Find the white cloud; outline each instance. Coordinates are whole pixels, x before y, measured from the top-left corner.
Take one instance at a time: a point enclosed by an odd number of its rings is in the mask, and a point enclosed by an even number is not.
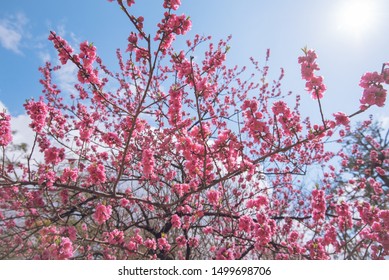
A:
[[[65,24],[59,24],[57,27],[55,32],[60,36],[63,37],[67,36],[66,35],[66,29]]]
[[[31,118],[26,114],[16,116],[11,116],[12,143],[9,148],[7,152],[7,157],[12,161],[17,161],[25,164],[26,156],[31,153],[31,150],[34,144],[35,136],[35,132],[30,128]],[[43,161],[43,155],[36,147],[33,155],[33,159],[38,162]],[[0,111],[4,110],[8,111],[6,106],[0,100]],[[25,146],[26,150],[21,149],[16,147],[21,147],[22,145]]]
[[[66,24],[64,23],[59,23],[54,30],[57,34],[63,38],[68,37],[72,40],[67,39],[70,44],[74,46],[76,46],[80,44],[80,40],[75,33],[71,32],[72,31],[68,32],[66,28]]]
[[[42,62],[42,63],[46,63],[47,61],[51,61],[51,56],[49,52],[47,51],[41,51],[37,53],[39,54],[38,55]]]
[[[33,144],[34,140],[34,136],[35,134],[29,126],[29,125],[31,121],[28,115],[23,114],[15,117],[11,117],[11,128],[13,132],[15,132],[13,135],[13,144],[15,144],[19,145],[23,143],[25,143],[31,148]]]
[[[9,16],[9,17],[4,19],[0,19],[0,42],[1,46],[8,50],[12,51],[18,54],[22,54],[20,47],[22,38],[24,34],[23,31],[24,27],[28,21],[24,14],[19,13],[19,14]]]
[[[7,111],[8,111],[7,107],[0,101],[0,112]]]
[[[62,67],[57,71],[53,71],[53,81],[63,93],[65,98],[70,94],[75,92],[74,84],[78,83],[77,75],[78,73],[78,68],[73,62],[69,61],[64,65],[61,64],[58,58],[58,55],[56,49],[55,51],[53,47],[50,43],[50,48],[44,47],[38,52],[38,56],[44,64],[49,61],[54,65],[59,65]],[[78,37],[72,32],[67,31],[65,23],[60,23],[54,26],[50,21],[46,23],[48,29],[50,29],[63,38],[68,41],[69,45],[74,49],[76,49],[80,41]]]
[[[19,45],[22,37],[21,34],[14,30],[8,28],[4,25],[0,24],[0,42],[3,47],[14,52],[21,55],[21,51],[19,49]]]
[[[30,119],[28,115],[24,114],[23,115],[15,116],[11,116],[11,128],[13,132],[15,132],[13,135],[13,144],[15,144],[20,145],[18,144],[26,143],[31,147],[32,144],[34,140],[34,133],[30,127],[29,128],[30,120]],[[4,103],[0,101],[0,112],[6,111],[9,115],[9,112],[7,108]]]
[[[23,114],[16,116],[11,116],[12,143],[12,147],[7,155],[8,158],[12,161],[21,162],[25,160],[27,154],[25,152],[30,153],[34,142],[35,134],[29,126],[31,122],[29,115]],[[42,160],[42,154],[35,150],[34,155],[34,159],[38,160]],[[4,110],[8,112],[7,107],[0,100],[0,113]],[[26,151],[19,149],[14,149],[14,148],[22,145],[26,144]]]
[[[388,128],[389,130],[389,116],[383,116],[379,118],[379,120],[382,124],[383,129],[387,130]]]
[[[59,88],[63,92],[64,96],[66,96],[71,93],[75,92],[74,84],[78,82],[77,77],[78,69],[76,65],[69,61],[66,65],[61,65],[61,68],[57,71],[55,73],[55,78],[57,79]]]

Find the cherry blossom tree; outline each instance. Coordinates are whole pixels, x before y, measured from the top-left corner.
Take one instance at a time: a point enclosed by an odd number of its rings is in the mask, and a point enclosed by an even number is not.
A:
[[[337,219],[338,223],[342,224],[342,230],[338,231],[338,237],[347,249],[342,253],[350,259],[363,259],[367,257],[371,247],[372,251],[372,257],[377,258],[382,258],[385,254],[384,248],[388,246],[388,231],[380,222],[378,214],[379,209],[388,209],[388,194],[389,180],[388,176],[389,152],[389,131],[384,131],[381,124],[371,119],[358,124],[356,129],[352,131],[348,131],[345,137],[341,140],[343,149],[338,152],[340,167],[335,173],[327,174],[326,183],[331,183],[333,186],[333,194],[330,200],[328,210],[328,215],[340,215]],[[361,239],[353,237],[359,234],[366,238]],[[355,208],[350,206],[350,201],[355,201]],[[381,245],[377,245],[374,241],[381,240]],[[348,219],[343,215],[348,212]]]
[[[254,72],[248,75],[246,68],[226,67],[230,38],[213,43],[211,37],[195,36],[186,40],[186,47],[181,50],[174,47],[174,41],[188,32],[192,24],[188,16],[177,14],[181,0],[163,0],[163,18],[153,36],[144,27],[144,17],[132,15],[133,0],[116,2],[132,26],[126,51],[117,50],[118,70],[110,70],[98,55],[96,46],[86,41],[76,50],[55,32],[50,32],[49,39],[58,53],[58,65],[48,62],[41,68],[43,93],[39,100],[30,99],[24,105],[36,138],[22,161],[13,161],[10,116],[5,112],[0,112],[0,258],[5,259],[316,259],[343,258],[383,258],[388,255],[389,211],[384,204],[375,203],[363,196],[342,195],[343,184],[336,184],[337,167],[329,164],[335,153],[326,149],[325,144],[339,128],[348,130],[351,118],[375,106],[384,106],[387,94],[384,85],[389,83],[389,69],[385,63],[380,71],[365,73],[361,79],[362,94],[359,108],[353,113],[335,112],[329,119],[324,116],[320,99],[328,98],[323,77],[317,75],[319,68],[315,51],[305,48],[298,59],[303,80],[321,119],[320,123],[314,124],[300,113],[299,96],[291,103],[291,93],[284,94],[281,88],[284,71],[272,83],[268,73],[269,51],[262,63],[251,58]],[[70,62],[77,67],[77,80],[72,93],[62,91],[55,83],[55,72]],[[322,181],[316,185],[303,185],[301,180],[309,166],[321,165],[325,171]],[[388,197],[378,182],[371,192],[383,201]],[[364,190],[364,184],[350,182],[355,190]]]

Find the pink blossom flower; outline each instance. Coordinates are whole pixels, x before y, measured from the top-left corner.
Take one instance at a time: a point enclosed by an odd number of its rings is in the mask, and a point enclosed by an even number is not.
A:
[[[378,232],[382,230],[381,224],[377,222],[374,222],[371,227],[373,231],[374,231]]]
[[[255,224],[254,234],[256,242],[255,247],[256,245],[256,248],[267,245],[270,241],[276,230],[276,225],[274,221],[275,220],[268,219],[263,215],[258,214],[256,215],[257,217],[258,223]]]
[[[349,126],[350,120],[348,116],[344,113],[342,112],[338,112],[333,114],[335,118],[336,124],[339,125]]]
[[[377,72],[366,72],[361,78],[359,85],[360,86],[365,89],[370,87],[373,84],[379,84],[383,82],[384,81],[382,75],[381,75]]]
[[[66,167],[63,171],[63,173],[61,177],[61,183],[65,183],[69,181],[73,182],[77,182],[76,181],[78,177],[78,169],[72,169],[68,167]]]
[[[264,196],[259,196],[255,199],[251,199],[247,200],[246,205],[247,208],[255,208],[253,207],[259,208],[263,206],[267,206],[269,202],[268,200],[269,199]]]
[[[142,159],[143,171],[145,176],[148,177],[151,175],[152,175],[154,168],[154,160],[153,151],[150,149],[144,149],[142,153]]]
[[[94,220],[100,225],[107,221],[110,217],[112,213],[112,208],[110,205],[106,206],[102,204],[98,204],[100,205],[97,205],[96,209],[93,215]]]
[[[226,56],[224,51],[220,49],[218,49],[209,59],[203,62],[203,70],[206,71],[211,74],[215,72],[219,67],[221,67],[226,59]],[[206,81],[205,77],[203,80],[204,81]]]
[[[121,206],[124,207],[125,207],[129,204],[129,200],[125,198],[121,198],[123,199],[119,199],[121,200],[119,201]]]
[[[203,233],[206,234],[212,234],[213,232],[213,228],[209,226],[208,226],[204,228],[203,229]]]
[[[89,41],[85,41],[80,44],[80,51],[79,58],[83,61],[84,65],[82,65],[86,68],[88,68],[92,65],[96,58],[96,48],[93,44],[88,42]]]
[[[179,247],[181,248],[186,246],[187,241],[185,237],[186,236],[180,235],[182,236],[178,236],[176,239],[176,242]]]
[[[130,8],[134,3],[135,5],[135,0],[127,0],[127,4]]]
[[[337,232],[334,226],[330,226],[326,231],[324,236],[323,245],[328,245],[333,244],[334,246],[337,242]]]
[[[57,50],[59,55],[59,58],[62,64],[66,64],[67,62],[70,58],[72,56],[73,50],[66,40],[65,40],[56,34],[55,32],[51,31],[50,35],[49,35],[48,39],[53,42],[54,46]]]
[[[140,62],[146,63],[146,62],[149,58],[149,52],[144,48],[139,47],[135,49],[136,59],[137,63],[138,62],[142,61]]]
[[[360,100],[361,104],[368,105],[376,105],[380,107],[384,106],[386,100],[387,92],[386,90],[381,87],[378,87],[374,85],[373,85],[368,88],[364,89],[362,98]]]
[[[158,247],[160,250],[169,251],[171,247],[166,238],[162,237],[157,240],[158,246]]]
[[[193,248],[195,248],[199,246],[199,239],[196,237],[191,237],[193,238],[189,238],[188,243],[189,246]]]
[[[32,121],[30,125],[30,126],[34,131],[38,133],[42,132],[43,128],[44,128],[48,111],[47,105],[41,100],[38,102],[36,102],[32,100],[31,100],[24,104],[25,108]]]
[[[220,192],[215,190],[211,190],[207,192],[207,198],[210,204],[214,205],[215,206],[219,204],[220,202]]]
[[[174,10],[177,10],[181,4],[181,0],[164,0],[164,2],[163,7],[167,9],[171,9],[170,8]]]
[[[131,32],[128,38],[128,41],[129,43],[126,51],[128,52],[132,52],[133,50],[137,48],[137,43],[138,39],[137,35],[133,32]]]
[[[73,226],[68,226],[61,229],[61,234],[63,234],[67,236],[72,242],[76,240],[77,236],[77,231],[75,227]]]
[[[326,204],[325,199],[325,195],[323,190],[316,190],[316,189],[312,191],[312,197],[311,201],[312,207],[312,216],[313,220],[317,222],[318,221],[325,218]]]
[[[321,76],[313,76],[310,80],[306,82],[306,90],[310,92],[313,99],[320,99],[322,98],[325,91],[326,91],[326,87],[324,83],[323,82],[323,77]]]
[[[254,223],[251,217],[247,216],[243,216],[239,218],[239,230],[246,231],[244,232],[250,233],[254,226]]]
[[[280,101],[275,102],[272,107],[272,110],[275,115],[284,114],[286,114],[288,117],[290,114],[290,110],[287,105],[284,101],[280,100]]]
[[[0,146],[7,146],[12,140],[11,128],[10,123],[10,116],[5,114],[6,113],[1,112],[0,115]]]
[[[114,229],[113,231],[108,233],[108,241],[109,243],[114,245],[118,244],[122,244],[124,240],[124,235],[123,231],[117,230],[119,229]]]
[[[136,251],[137,249],[137,244],[135,242],[131,241],[130,241],[126,244],[126,248],[130,251]]]
[[[343,201],[341,204],[336,206],[336,211],[338,215],[338,224],[340,229],[343,230],[347,229],[352,227],[352,215],[349,209],[349,205]]]
[[[314,260],[325,260],[329,259],[329,257],[322,243],[323,243],[323,240],[319,238],[314,240],[309,241],[306,245],[306,247],[309,251],[310,255],[310,258]]]
[[[357,210],[358,210],[360,216],[364,223],[371,225],[375,222],[377,222],[379,221],[379,217],[378,217],[380,210],[379,212],[379,208],[373,207],[367,202],[363,202],[357,206]]]
[[[257,198],[255,202],[257,207],[266,206],[269,204],[269,201],[267,197],[259,195],[258,197],[257,195]]]
[[[81,226],[81,227],[83,231],[87,231],[88,227],[87,224],[83,223]]]
[[[52,187],[54,183],[57,178],[56,173],[52,170],[50,170],[50,167],[46,165],[40,165],[38,169],[39,171],[39,176],[38,183],[42,185],[42,184],[46,184],[47,187]]]
[[[289,234],[288,241],[291,243],[296,242],[299,236],[298,232],[297,231],[293,231]]]
[[[234,260],[235,258],[233,251],[230,249],[224,248],[226,247],[221,247],[216,253],[216,259],[219,260]]]
[[[60,197],[63,204],[67,204],[69,200],[69,194],[67,190],[65,189],[63,189],[60,193]]]
[[[169,91],[169,111],[168,109],[169,123],[171,125],[176,125],[181,122],[182,118],[181,116],[182,114],[181,110],[182,108],[182,97],[183,93],[182,89],[176,89],[174,85]]]
[[[173,227],[175,228],[179,228],[181,226],[181,222],[180,217],[176,214],[174,214],[171,218],[171,222]]]
[[[107,133],[106,133],[102,136],[102,140],[110,147],[112,147],[119,144],[120,142],[119,138],[117,134],[118,133],[109,132]]]
[[[243,105],[242,103],[241,109],[244,110],[250,109],[252,112],[256,112],[258,109],[258,101],[256,100],[252,100],[246,99],[245,101],[244,99]]]
[[[155,250],[157,245],[156,246],[156,241],[152,239],[149,239],[149,238],[145,240],[144,245],[148,248],[154,250]]]
[[[189,184],[174,184],[173,187],[174,192],[178,194],[180,196],[181,196],[189,192],[190,191],[190,187]]]
[[[94,163],[89,166],[88,166],[87,170],[89,173],[89,179],[88,177],[89,184],[93,185],[94,184],[100,184],[105,183],[106,179],[105,168],[103,164],[99,163]]]
[[[63,148],[49,147],[51,148],[46,149],[44,153],[44,156],[46,164],[52,164],[56,165],[60,162],[64,160],[65,156],[65,149]]]
[[[359,84],[364,90],[362,98],[361,97],[360,102],[363,106],[372,105],[376,105],[380,107],[384,106],[386,99],[387,95],[387,91],[383,88],[382,83],[385,82],[383,75],[379,74],[376,72],[368,72],[363,75]]]
[[[139,235],[139,229],[137,229],[135,230],[135,234],[133,238],[133,239],[136,243],[141,245],[142,243],[143,245],[143,239],[141,235]]]
[[[70,239],[66,237],[62,237],[61,240],[60,244],[58,246],[58,254],[57,259],[62,260],[71,258],[73,255],[73,245]]]
[[[178,16],[175,14],[169,14],[167,11],[165,14],[165,18],[162,19],[161,23],[158,24],[159,29],[156,35],[155,40],[161,40],[160,48],[165,55],[167,49],[169,48],[175,39],[175,36],[185,34],[191,29],[191,22],[189,18],[184,15]]]
[[[302,77],[306,82],[306,90],[310,92],[313,99],[321,99],[326,89],[326,87],[323,82],[323,76],[315,76],[314,71],[320,70],[316,62],[317,55],[314,50],[309,50],[303,49],[305,56],[298,57],[298,62],[301,66],[301,71]]]

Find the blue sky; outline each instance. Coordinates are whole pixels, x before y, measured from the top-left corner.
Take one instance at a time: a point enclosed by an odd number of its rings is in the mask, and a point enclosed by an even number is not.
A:
[[[358,109],[361,90],[358,85],[361,75],[367,71],[380,71],[383,62],[389,62],[389,1],[381,0],[326,0],[316,1],[302,0],[286,1],[244,0],[240,1],[224,0],[182,0],[182,5],[178,12],[191,16],[193,27],[188,36],[193,37],[196,33],[213,36],[215,42],[232,34],[231,49],[228,55],[228,64],[248,65],[251,56],[262,62],[267,48],[271,50],[270,64],[272,77],[277,79],[280,67],[284,67],[287,73],[282,86],[285,92],[290,90],[302,96],[302,112],[315,119],[319,117],[317,105],[304,90],[304,83],[301,79],[296,57],[302,54],[301,48],[307,46],[316,50],[319,56],[318,61],[328,89],[323,100],[324,111],[327,117],[331,117],[332,112],[343,111],[349,114]],[[110,3],[105,0],[59,0],[55,1],[41,0],[19,0],[17,1],[3,1],[0,13],[0,106],[5,106],[15,117],[24,114],[23,103],[28,98],[37,98],[41,94],[40,75],[38,69],[48,58],[55,62],[55,52],[47,39],[50,29],[63,35],[77,50],[77,43],[87,40],[94,43],[104,61],[111,65],[115,64],[115,51],[117,47],[125,48],[127,35],[132,30],[128,20],[115,3]],[[152,32],[162,16],[162,0],[138,0],[133,9],[135,15],[144,15],[147,28]],[[370,113],[383,120],[389,125],[389,108],[376,108],[358,117],[360,119],[366,118]],[[59,78],[60,86],[68,87],[76,78],[71,67],[66,67]]]

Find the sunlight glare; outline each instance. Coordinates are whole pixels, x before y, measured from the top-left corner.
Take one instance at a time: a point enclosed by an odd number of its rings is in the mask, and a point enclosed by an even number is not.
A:
[[[341,4],[337,9],[338,13],[337,17],[338,29],[342,31],[342,33],[346,33],[350,35],[353,35],[358,37],[367,32],[373,27],[377,10],[376,1],[366,0],[355,0],[351,1],[346,1]]]

